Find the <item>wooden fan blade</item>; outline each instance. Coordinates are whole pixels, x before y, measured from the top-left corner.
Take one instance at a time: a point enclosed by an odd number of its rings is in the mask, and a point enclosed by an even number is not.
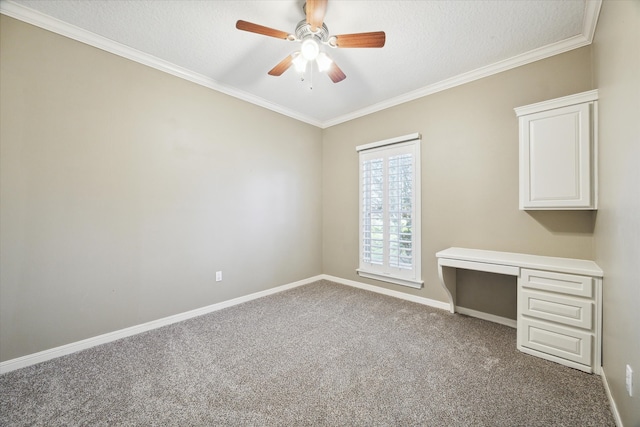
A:
[[[275,76],[279,76],[281,75],[292,65],[293,55],[290,55],[284,59],[268,72],[269,75]]]
[[[385,46],[386,36],[382,30],[377,32],[373,32],[339,35],[335,36],[335,46],[339,48],[379,48]]]
[[[289,33],[249,22],[241,20],[238,20],[236,24],[236,28],[240,30],[277,38],[282,39],[289,39],[290,35]]]
[[[347,78],[343,71],[339,68],[335,62],[333,62],[328,70],[327,69],[327,74],[335,84]]]
[[[306,19],[310,26],[312,31],[316,31],[318,28],[322,27],[323,22],[326,11],[327,4],[327,0],[307,0],[305,8],[306,10]]]

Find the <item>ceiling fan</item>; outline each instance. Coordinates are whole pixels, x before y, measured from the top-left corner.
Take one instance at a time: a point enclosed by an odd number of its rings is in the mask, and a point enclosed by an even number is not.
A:
[[[325,71],[335,84],[347,78],[345,74],[329,56],[320,49],[323,44],[332,48],[380,48],[384,46],[386,37],[384,31],[337,35],[331,35],[324,21],[327,5],[327,0],[307,0],[303,8],[307,18],[298,23],[293,34],[238,19],[236,29],[294,42],[301,42],[300,50],[289,55],[267,73],[273,76],[280,76],[293,65],[300,72],[304,72],[308,63],[315,61],[320,72]]]

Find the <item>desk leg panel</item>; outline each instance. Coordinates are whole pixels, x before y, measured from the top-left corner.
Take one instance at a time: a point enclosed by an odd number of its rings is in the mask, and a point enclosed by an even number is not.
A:
[[[439,261],[438,266],[438,271],[441,284],[446,292],[448,296],[450,304],[450,312],[455,314],[456,300],[456,268],[443,266]]]

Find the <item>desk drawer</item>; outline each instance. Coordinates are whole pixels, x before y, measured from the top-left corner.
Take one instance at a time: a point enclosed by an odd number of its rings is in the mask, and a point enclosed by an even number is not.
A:
[[[518,297],[518,301],[520,312],[523,315],[534,317],[589,330],[593,329],[593,302],[582,298],[575,298],[553,294],[522,289]]]
[[[546,322],[522,318],[518,325],[518,337],[520,345],[552,355],[585,365],[590,366],[592,361],[592,346],[593,334],[571,328],[558,325],[554,325]]]
[[[521,271],[519,283],[522,287],[552,292],[585,297],[590,298],[593,296],[593,278],[588,276],[584,276],[536,270],[522,269]]]

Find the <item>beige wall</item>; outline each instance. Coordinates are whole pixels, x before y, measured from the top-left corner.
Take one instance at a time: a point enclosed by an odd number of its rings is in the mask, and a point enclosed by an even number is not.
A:
[[[323,236],[323,269],[324,273],[439,300],[447,301],[438,280],[435,252],[453,246],[589,259],[593,256],[593,214],[589,212],[523,212],[518,209],[518,123],[513,108],[592,89],[591,47],[585,47],[454,88],[326,129],[323,138]],[[355,273],[358,264],[358,157],[354,146],[415,132],[422,133],[422,273],[425,284],[422,291],[360,278]],[[508,280],[494,275],[482,275],[482,281],[490,286],[478,286],[472,283],[478,274],[462,274],[458,281],[458,297],[464,306],[515,319],[515,280],[509,290]]]
[[[0,19],[0,143],[0,361],[4,361],[79,340],[321,274],[321,130],[317,128],[4,16]],[[215,283],[215,270],[223,270],[224,281]]]
[[[600,201],[595,230],[596,261],[605,271],[603,299],[604,324],[603,361],[605,374],[623,422],[625,426],[640,426],[640,164],[640,1],[604,1],[593,44],[595,81],[599,90],[600,180]],[[625,364],[631,365],[634,371],[634,398],[628,396],[625,387]]]

